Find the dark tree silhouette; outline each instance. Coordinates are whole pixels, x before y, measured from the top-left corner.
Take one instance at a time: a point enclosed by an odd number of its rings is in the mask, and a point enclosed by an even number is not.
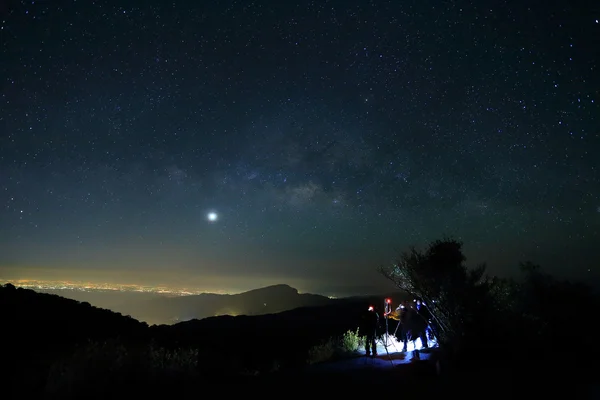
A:
[[[540,266],[531,262],[520,263],[521,279],[487,277],[485,264],[472,269],[466,266],[461,242],[451,239],[433,241],[423,252],[413,247],[400,254],[397,261],[389,267],[381,267],[380,272],[400,289],[416,298],[421,298],[427,305],[433,317],[432,327],[442,348],[451,356],[460,355],[461,359],[470,359],[482,357],[508,360],[515,357],[521,360],[525,357],[541,359],[552,356],[552,349],[572,339],[581,347],[591,350],[597,347],[592,321],[599,305],[597,296],[586,285],[557,279],[544,272]],[[561,355],[577,361],[583,353],[571,349],[561,349]]]
[[[462,243],[453,239],[445,239],[432,242],[424,252],[412,247],[406,252],[401,253],[397,261],[391,267],[381,267],[380,272],[398,288],[417,298],[423,299],[433,316],[433,328],[441,346],[451,347],[455,352],[460,349],[469,330],[477,327],[485,313],[492,305],[489,294],[492,282],[485,275],[485,264],[470,270],[465,264],[466,258],[462,251]]]

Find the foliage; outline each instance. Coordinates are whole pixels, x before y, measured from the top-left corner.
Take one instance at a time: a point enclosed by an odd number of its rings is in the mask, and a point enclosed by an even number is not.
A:
[[[333,337],[326,340],[321,343],[316,345],[309,349],[307,363],[310,364],[315,364],[327,361],[332,359],[335,353],[336,347],[336,341]]]
[[[512,352],[518,358],[524,354],[519,350],[525,342],[530,354],[541,354],[569,335],[576,337],[580,345],[592,348],[598,344],[591,329],[586,329],[590,315],[594,315],[599,305],[597,296],[585,285],[558,280],[543,271],[540,266],[529,262],[520,264],[521,276],[519,280],[505,278],[489,277],[485,274],[485,264],[473,269],[466,268],[461,242],[450,239],[433,241],[424,252],[412,247],[406,252],[401,253],[396,263],[389,267],[381,267],[380,272],[394,283],[396,287],[416,298],[421,298],[426,304],[433,317],[431,326],[441,347],[452,350],[452,354],[489,354],[493,345],[502,358]]]
[[[597,297],[587,285],[557,279],[548,274],[543,272],[540,266],[527,262],[520,265],[523,277],[514,296],[519,300],[519,316],[530,330],[535,335],[531,340],[543,345],[551,345],[556,342],[565,340],[565,336],[575,336],[580,346],[597,346],[597,339],[593,329],[585,329],[594,323],[589,318],[596,314],[599,305]]]
[[[108,387],[125,383],[130,384],[137,382],[151,382],[158,383],[163,380],[175,377],[179,379],[196,376],[198,353],[196,349],[169,349],[158,346],[152,342],[141,346],[129,346],[118,340],[102,341],[89,341],[85,344],[76,348],[70,355],[52,364],[50,368],[45,390],[48,395],[73,395],[85,391],[103,390]]]
[[[364,339],[359,334],[359,330],[357,327],[356,331],[349,330],[343,334],[341,341],[341,347],[343,351],[348,353],[352,353],[357,351],[361,345],[364,345]]]
[[[310,364],[315,364],[328,361],[336,357],[340,357],[350,355],[356,352],[360,347],[364,345],[364,339],[359,334],[358,328],[356,331],[349,330],[340,337],[337,336],[333,336],[309,349],[307,363]]]
[[[432,327],[438,339],[438,343],[443,346],[460,347],[464,337],[470,328],[477,324],[478,320],[492,305],[490,295],[490,281],[485,276],[485,264],[473,269],[467,268],[465,264],[466,258],[462,251],[462,243],[452,239],[433,241],[424,252],[412,247],[406,252],[401,253],[395,264],[388,268],[382,266],[379,271],[400,289],[414,297],[422,299],[426,304],[433,317]]]

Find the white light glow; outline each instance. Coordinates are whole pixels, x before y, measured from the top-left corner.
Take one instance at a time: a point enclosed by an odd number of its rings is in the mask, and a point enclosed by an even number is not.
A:
[[[403,343],[397,340],[396,337],[390,334],[387,340],[387,352],[391,354],[395,353],[402,352],[403,348]],[[413,341],[408,341],[407,345],[406,352],[411,352],[415,350],[422,350],[423,348],[420,337]],[[381,338],[377,340],[377,351],[378,355],[386,355],[386,335],[384,334]],[[435,347],[437,344],[435,340],[428,340],[428,347]],[[363,345],[358,349],[358,353],[365,354],[365,349]]]
[[[216,221],[218,218],[218,217],[217,213],[213,212],[209,212],[207,216],[208,220],[212,222]]]

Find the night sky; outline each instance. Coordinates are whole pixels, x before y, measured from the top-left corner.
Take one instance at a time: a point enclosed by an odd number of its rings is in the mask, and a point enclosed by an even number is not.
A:
[[[375,271],[380,264],[390,262],[395,251],[447,236],[463,239],[469,264],[487,261],[491,273],[514,274],[520,261],[532,260],[552,273],[591,280],[598,276],[600,233],[600,9],[599,3],[532,1],[320,1],[304,2],[82,1],[2,1],[0,25],[0,275],[34,278],[90,279],[100,281],[193,285],[211,290],[244,290],[274,283],[287,283],[304,291],[349,293],[387,284]]]

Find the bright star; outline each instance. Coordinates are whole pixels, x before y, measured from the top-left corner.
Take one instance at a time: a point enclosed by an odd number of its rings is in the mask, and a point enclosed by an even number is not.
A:
[[[218,219],[218,215],[214,212],[209,212],[207,216],[208,220],[212,222],[216,221]]]

